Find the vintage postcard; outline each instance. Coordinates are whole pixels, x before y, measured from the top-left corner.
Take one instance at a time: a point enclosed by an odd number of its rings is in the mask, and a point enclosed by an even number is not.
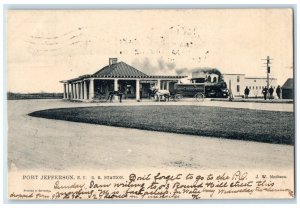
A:
[[[295,143],[293,39],[293,10],[289,8],[271,9],[159,9],[119,10],[8,10],[6,20],[7,67],[8,167],[8,200],[71,200],[212,199],[293,199],[295,191],[294,167]]]

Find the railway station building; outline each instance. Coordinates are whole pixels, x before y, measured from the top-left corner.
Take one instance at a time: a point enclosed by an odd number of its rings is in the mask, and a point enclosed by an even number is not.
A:
[[[254,97],[254,98],[263,96],[262,91],[265,86],[267,86],[267,78],[261,77],[248,77],[244,74],[223,74],[224,81],[227,83],[228,87],[232,92],[234,96],[239,97],[244,96],[244,91],[246,87],[248,87],[250,91],[249,97]],[[270,87],[276,88],[277,84],[277,79],[273,77],[272,76],[269,80]]]
[[[107,95],[111,92],[117,92],[121,91],[125,93],[126,98],[133,98],[138,101],[142,98],[148,97],[148,93],[151,86],[154,86],[159,89],[163,89],[170,90],[174,89],[174,84],[179,83],[182,78],[186,78],[186,76],[166,76],[148,75],[137,69],[123,62],[118,62],[117,58],[109,58],[109,64],[93,74],[88,74],[77,77],[72,79],[60,81],[63,85],[63,98],[67,100],[86,101],[86,102],[93,101],[98,94]],[[117,96],[114,97],[117,99]]]

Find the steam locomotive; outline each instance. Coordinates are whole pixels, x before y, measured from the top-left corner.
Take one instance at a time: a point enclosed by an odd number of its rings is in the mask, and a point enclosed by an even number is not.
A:
[[[204,97],[209,98],[228,98],[229,94],[229,90],[228,90],[226,82],[224,80],[222,75],[218,69],[206,69],[208,68],[204,69],[195,70],[192,75],[191,83],[187,84],[175,84],[174,89],[174,91],[170,93],[173,94],[179,94],[186,97],[192,97],[196,95],[202,94]]]

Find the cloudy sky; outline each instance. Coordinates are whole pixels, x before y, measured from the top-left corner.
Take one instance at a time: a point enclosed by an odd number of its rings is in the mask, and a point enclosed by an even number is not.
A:
[[[193,69],[203,67],[216,67],[223,73],[242,73],[252,77],[266,77],[266,72],[262,60],[268,56],[272,58],[271,77],[278,78],[278,83],[282,84],[286,79],[293,76],[293,64],[292,11],[287,9],[266,9],[252,10],[248,9],[236,10],[214,10],[207,10],[112,10],[74,11],[29,11],[9,11],[7,18],[7,90],[14,92],[61,92],[63,88],[59,81],[74,78],[84,74],[91,74],[108,64],[108,57],[117,57],[119,61],[123,61],[148,74],[163,75],[189,74]]]

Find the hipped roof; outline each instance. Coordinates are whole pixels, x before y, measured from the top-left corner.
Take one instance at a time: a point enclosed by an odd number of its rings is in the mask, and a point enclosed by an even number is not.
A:
[[[100,77],[104,76],[121,77],[127,76],[128,77],[147,77],[148,75],[123,62],[119,62],[119,63],[108,65],[104,67],[92,75],[95,76]]]
[[[90,75],[83,75],[79,77],[73,79],[62,81],[60,82],[66,83],[64,82],[69,82],[81,80],[85,78],[136,78],[151,78],[158,79],[162,78],[175,79],[179,79],[187,77],[188,76],[168,76],[152,75],[148,75],[129,65],[123,62],[120,62],[109,65],[108,65],[99,70],[95,73]]]

